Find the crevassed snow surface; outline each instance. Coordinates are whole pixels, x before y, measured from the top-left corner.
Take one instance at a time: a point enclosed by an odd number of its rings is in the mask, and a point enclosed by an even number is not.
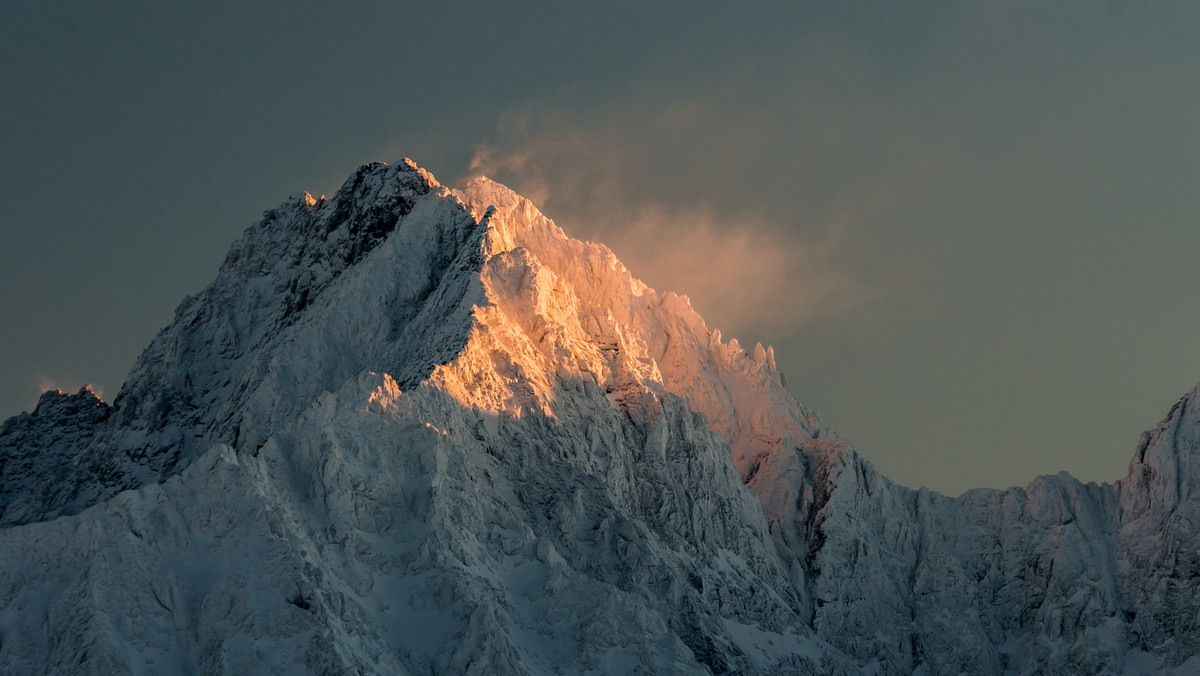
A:
[[[0,428],[0,673],[250,673],[545,674],[572,673],[1194,673],[1200,661],[1200,513],[1192,490],[1200,480],[1200,391],[1190,392],[1138,446],[1127,477],[1111,485],[1082,484],[1065,474],[1040,478],[1024,489],[973,491],[955,499],[890,483],[790,397],[780,382],[770,347],[747,350],[709,330],[683,297],[646,288],[603,245],[573,241],[522,197],[483,177],[454,192],[408,161],[364,166],[329,201],[297,194],[242,235],[209,288],[182,303],[173,322],[146,349],[111,407],[90,392],[45,394],[34,413],[13,417]]]

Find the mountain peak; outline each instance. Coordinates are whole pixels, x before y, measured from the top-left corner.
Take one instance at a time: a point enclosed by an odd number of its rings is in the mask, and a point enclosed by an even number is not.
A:
[[[1194,609],[1200,605],[1195,449],[1200,447],[1200,407],[1193,391],[1146,437],[1125,480],[1096,487],[1063,475],[1037,480],[1024,489],[971,491],[957,500],[892,484],[787,394],[769,346],[743,347],[709,329],[684,296],[649,289],[603,245],[570,238],[526,198],[483,176],[452,192],[408,159],[362,165],[329,200],[298,192],[245,231],[208,287],[184,301],[139,359],[112,407],[90,392],[45,394],[34,411],[0,425],[0,603],[13,630],[0,641],[0,672],[39,673],[59,667],[108,674],[158,671],[316,673],[1150,673],[1193,664],[1200,647]]]

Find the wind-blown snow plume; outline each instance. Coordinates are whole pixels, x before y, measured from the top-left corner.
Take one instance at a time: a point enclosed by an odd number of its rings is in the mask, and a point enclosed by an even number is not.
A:
[[[844,221],[824,223],[803,237],[768,226],[759,213],[718,213],[703,195],[685,204],[648,191],[637,182],[632,166],[637,160],[601,130],[565,132],[559,128],[547,134],[517,133],[518,142],[479,143],[470,166],[473,173],[511,177],[519,190],[537,204],[552,203],[558,211],[571,214],[575,233],[606,243],[650,286],[685,290],[708,319],[727,331],[788,331],[806,322],[859,312],[880,293],[847,276],[834,263],[846,245]]]

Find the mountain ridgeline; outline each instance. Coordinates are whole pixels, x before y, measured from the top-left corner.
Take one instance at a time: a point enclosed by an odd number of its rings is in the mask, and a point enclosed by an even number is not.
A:
[[[0,426],[0,671],[7,673],[280,673],[511,674],[609,673],[1032,674],[1200,673],[1200,495],[1200,389],[1188,393],[1137,447],[1127,476],[1110,485],[1083,484],[1065,474],[1038,478],[1025,488],[975,490],[956,498],[892,484],[784,389],[770,348],[745,349],[709,330],[685,298],[642,285],[603,245],[572,240],[524,198],[484,177],[453,191],[407,160],[362,166],[330,200],[297,194],[244,232],[209,286],[184,302],[138,360],[111,406],[90,392],[44,394],[36,409]]]

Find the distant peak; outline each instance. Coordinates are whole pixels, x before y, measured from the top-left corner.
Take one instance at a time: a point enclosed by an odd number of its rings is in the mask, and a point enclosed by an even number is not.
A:
[[[479,175],[471,180],[462,189],[454,190],[455,195],[466,204],[475,209],[481,217],[488,206],[493,206],[500,210],[506,210],[526,199],[510,188],[483,175]]]
[[[515,192],[501,183],[481,174],[471,179],[467,184],[467,188],[475,188],[488,187],[502,190],[515,195]]]
[[[107,406],[93,389],[91,385],[85,385],[75,394],[67,394],[57,388],[45,391],[40,397],[33,411],[33,415],[54,415],[88,408],[103,407],[107,408]]]
[[[519,248],[529,249],[541,262],[556,270],[561,270],[576,263],[579,253],[576,249],[583,244],[570,239],[529,199],[493,180],[480,176],[473,180],[464,188],[452,192],[469,209],[476,221],[486,228],[485,253],[493,255]]]

